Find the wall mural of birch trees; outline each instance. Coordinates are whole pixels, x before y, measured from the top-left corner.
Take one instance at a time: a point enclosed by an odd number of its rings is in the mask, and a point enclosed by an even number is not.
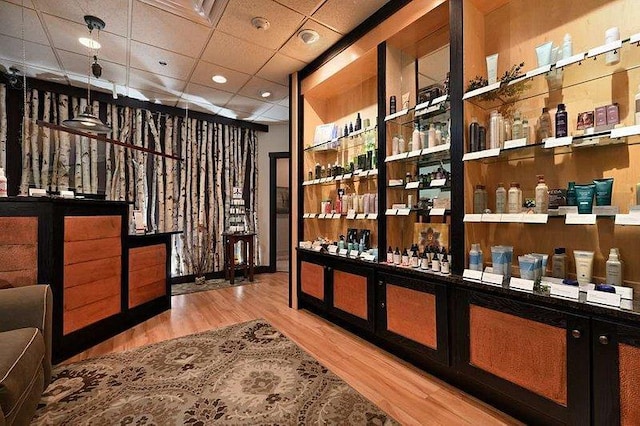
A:
[[[111,104],[92,102],[94,111],[100,111],[100,115],[112,128],[111,138],[127,143],[182,157],[182,162],[38,126],[37,119],[58,124],[71,117],[86,106],[86,100],[55,93],[29,90],[24,111],[25,140],[21,142],[22,154],[22,175],[20,179],[20,194],[27,194],[30,186],[56,191],[71,189],[77,193],[92,194],[104,193],[107,200],[118,200],[132,202],[134,207],[143,211],[150,231],[183,231],[182,237],[174,237],[172,272],[174,276],[191,274],[193,269],[184,253],[184,244],[192,247],[210,240],[209,263],[212,271],[223,270],[223,243],[221,234],[225,231],[226,217],[233,187],[242,187],[249,216],[247,222],[257,234],[258,223],[256,214],[257,198],[257,136],[254,130]],[[0,168],[6,160],[6,118],[5,87],[0,85]],[[261,263],[256,249],[256,266]],[[203,238],[203,229],[208,234],[210,238]]]

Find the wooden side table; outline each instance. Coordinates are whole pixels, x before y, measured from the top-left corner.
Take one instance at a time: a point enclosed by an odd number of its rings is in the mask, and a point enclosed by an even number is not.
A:
[[[244,271],[244,277],[247,278],[247,271],[248,275],[249,281],[253,282],[254,268],[254,249],[255,233],[228,233],[224,232],[223,237],[225,246],[224,249],[224,259],[225,279],[230,281],[230,283],[234,285],[235,271],[240,269]],[[245,262],[242,264],[235,265],[234,246],[241,241],[245,256]]]

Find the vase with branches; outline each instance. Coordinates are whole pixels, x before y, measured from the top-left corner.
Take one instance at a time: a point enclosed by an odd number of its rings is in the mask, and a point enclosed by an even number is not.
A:
[[[202,225],[198,225],[196,228],[191,241],[189,241],[182,235],[183,243],[183,248],[184,258],[188,268],[190,268],[195,277],[195,284],[203,284],[205,280],[205,273],[211,269],[211,265],[209,253],[212,248],[212,243],[211,236],[207,229]]]

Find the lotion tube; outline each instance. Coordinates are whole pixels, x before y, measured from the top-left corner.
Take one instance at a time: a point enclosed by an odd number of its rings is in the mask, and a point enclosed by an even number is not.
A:
[[[586,251],[574,250],[574,256],[575,260],[576,268],[577,279],[579,284],[589,284],[592,279],[594,252],[592,251]]]
[[[491,55],[486,57],[487,71],[488,78],[487,78],[489,86],[490,85],[497,82],[497,71],[498,53]]]
[[[536,53],[537,57],[538,67],[542,67],[551,63],[552,50],[553,46],[553,42],[548,42],[543,44],[536,47]]]

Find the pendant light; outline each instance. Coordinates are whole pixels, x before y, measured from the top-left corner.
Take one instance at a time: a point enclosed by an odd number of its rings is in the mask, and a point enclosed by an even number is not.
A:
[[[102,122],[97,116],[93,114],[90,94],[91,80],[91,76],[97,63],[97,52],[93,56],[93,62],[90,55],[90,67],[88,75],[87,96],[87,105],[84,111],[74,117],[74,118],[63,121],[63,126],[77,130],[95,133],[111,133],[111,128]],[[105,22],[99,18],[89,15],[85,15],[84,19],[90,31],[91,40],[93,41],[93,30],[96,29],[99,31],[105,28]]]

